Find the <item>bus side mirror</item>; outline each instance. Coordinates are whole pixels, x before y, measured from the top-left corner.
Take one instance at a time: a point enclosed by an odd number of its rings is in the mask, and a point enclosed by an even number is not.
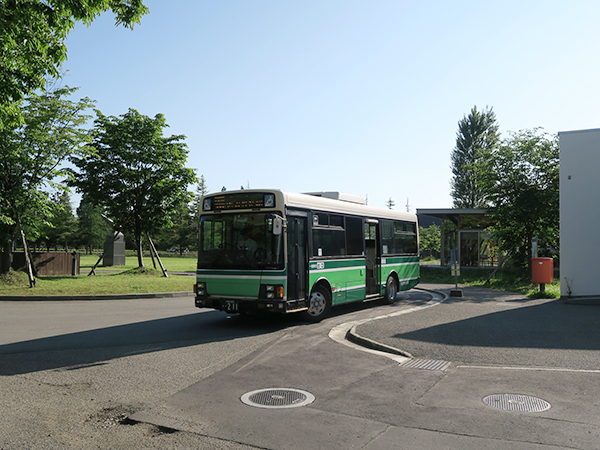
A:
[[[283,226],[283,220],[279,217],[275,217],[273,221],[273,230],[272,228],[273,235],[280,235],[282,234]]]

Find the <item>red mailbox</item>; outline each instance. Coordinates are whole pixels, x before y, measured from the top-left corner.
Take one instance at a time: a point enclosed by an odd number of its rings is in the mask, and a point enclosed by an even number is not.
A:
[[[553,259],[545,257],[540,257],[538,258],[532,258],[532,283],[544,284],[553,283]]]

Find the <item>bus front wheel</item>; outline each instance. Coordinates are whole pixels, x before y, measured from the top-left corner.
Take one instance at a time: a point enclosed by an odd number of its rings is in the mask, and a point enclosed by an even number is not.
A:
[[[302,313],[304,320],[312,322],[319,322],[329,315],[332,305],[331,296],[328,291],[328,290],[321,286],[315,286],[311,293],[309,301],[308,309]]]
[[[386,283],[386,288],[384,298],[385,303],[389,304],[393,304],[395,301],[398,290],[397,282],[393,276],[389,276]]]

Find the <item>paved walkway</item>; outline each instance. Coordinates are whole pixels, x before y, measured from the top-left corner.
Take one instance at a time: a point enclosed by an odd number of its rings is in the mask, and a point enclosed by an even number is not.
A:
[[[406,315],[371,321],[357,326],[355,330],[357,334],[420,358],[447,360],[459,364],[495,364],[532,367],[560,367],[583,370],[600,370],[600,359],[597,352],[600,348],[600,307],[566,304],[562,300],[554,299],[532,300],[522,295],[484,288],[467,286],[463,288],[464,297],[449,297],[438,306]],[[434,289],[447,294],[454,286],[440,285],[421,285],[418,287]],[[398,297],[400,303],[410,295],[401,293]]]
[[[495,450],[600,449],[600,326],[600,308],[567,305],[558,300],[530,300],[522,296],[481,288],[465,288],[463,298],[449,298],[433,307],[434,294],[417,290],[399,294],[399,301],[392,305],[338,313],[318,324],[292,327],[283,331],[281,338],[210,377],[202,380],[168,398],[153,409],[136,413],[132,419],[269,449],[359,449],[370,450],[439,448],[469,450],[485,448]],[[243,404],[240,400],[245,393],[276,388],[306,391],[315,396],[314,402],[304,406],[285,409],[263,409]],[[393,359],[358,350],[333,339],[335,331],[352,327],[357,334],[416,356],[409,359],[394,354]],[[421,286],[446,291],[451,286]]]

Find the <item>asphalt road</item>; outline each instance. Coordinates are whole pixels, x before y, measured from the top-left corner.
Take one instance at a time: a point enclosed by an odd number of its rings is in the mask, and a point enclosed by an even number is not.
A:
[[[62,302],[0,302],[0,449],[75,449],[157,448],[250,449],[250,446],[182,432],[174,433],[167,429],[145,424],[133,424],[125,419],[136,410],[151,407],[157,402],[200,380],[217,372],[276,338],[285,324],[241,321],[213,311],[200,311],[193,306],[193,297],[176,299],[153,299],[120,301]]]
[[[443,298],[418,290],[400,294],[395,304],[368,303],[336,308],[332,317],[318,324],[306,325],[292,316],[263,320],[194,309],[191,298],[88,302],[0,302],[0,448],[86,448],[321,449],[420,449],[425,448],[470,449],[600,449],[600,371],[593,368],[598,359],[597,330],[593,328],[599,308],[565,309],[551,301],[526,301],[489,290],[473,291],[461,301],[439,302]],[[243,404],[242,395],[264,388],[300,389],[314,395],[314,401],[306,406],[273,410]],[[547,401],[551,408],[536,412],[500,410],[481,401],[493,394],[514,394]],[[344,339],[348,330],[413,353],[416,359],[365,350]],[[574,338],[555,336],[554,340],[538,339],[535,332],[549,327],[555,332],[571,327]],[[427,369],[410,363],[443,361],[443,368]]]

